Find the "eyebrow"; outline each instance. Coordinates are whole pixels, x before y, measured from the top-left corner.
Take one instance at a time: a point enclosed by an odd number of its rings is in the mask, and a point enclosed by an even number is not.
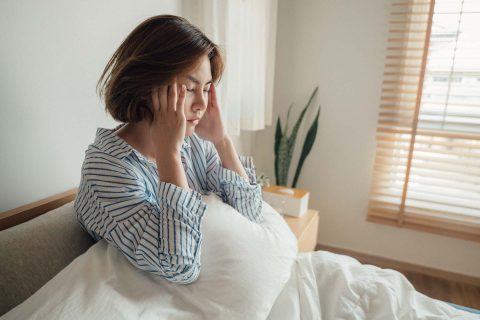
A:
[[[199,84],[200,84],[200,81],[194,77],[190,75],[188,75],[187,78],[193,82]],[[211,80],[213,79],[209,80],[206,84],[212,83],[213,81]]]

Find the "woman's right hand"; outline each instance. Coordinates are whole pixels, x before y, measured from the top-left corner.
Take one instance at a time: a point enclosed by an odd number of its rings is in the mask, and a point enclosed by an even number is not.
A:
[[[184,107],[186,91],[185,84],[178,88],[176,78],[172,83],[164,85],[160,87],[152,89],[151,96],[152,102],[153,120],[150,127],[150,135],[155,148],[156,155],[179,154],[185,137],[186,124],[186,120],[184,112]],[[179,90],[178,97],[176,95]]]

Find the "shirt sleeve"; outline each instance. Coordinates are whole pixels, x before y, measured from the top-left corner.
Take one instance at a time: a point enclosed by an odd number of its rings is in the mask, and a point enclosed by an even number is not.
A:
[[[239,159],[247,174],[249,181],[247,181],[241,176],[234,171],[223,167],[217,151],[214,145],[210,141],[205,141],[205,148],[207,172],[207,183],[208,189],[221,197],[223,201],[229,204],[244,216],[255,223],[259,223],[263,221],[261,187],[256,181],[255,167],[251,156],[244,156],[240,155]]]
[[[114,170],[110,171],[91,170],[83,177],[86,181],[80,191],[75,204],[77,216],[84,227],[95,239],[103,238],[109,243],[117,247],[132,264],[141,269],[161,276],[171,282],[182,284],[187,284],[193,282],[198,278],[201,267],[200,261],[202,237],[200,226],[206,207],[199,193],[193,190],[188,191],[176,185],[160,181],[158,188],[155,195],[147,194],[144,184],[138,176],[123,174]]]

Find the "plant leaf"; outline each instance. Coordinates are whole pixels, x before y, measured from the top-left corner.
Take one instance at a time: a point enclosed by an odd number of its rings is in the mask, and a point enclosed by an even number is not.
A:
[[[292,185],[292,188],[295,188],[302,168],[305,160],[312,148],[315,141],[318,127],[318,121],[321,108],[320,104],[318,110],[316,117],[308,131],[306,136],[297,167]]]
[[[280,185],[286,186],[288,176],[288,172],[290,163],[290,159],[288,157],[288,139],[284,134],[281,138],[279,146],[278,155],[278,175],[277,184]]]
[[[295,125],[289,138],[289,148],[291,148],[293,154],[293,150],[295,143],[296,137],[303,118],[315,95],[318,90],[318,86],[317,86],[310,97],[307,104],[302,111]]]
[[[287,114],[287,117],[286,121],[284,134],[287,135],[288,133],[288,127],[290,115],[291,109],[293,108],[294,104],[292,103],[289,107]]]
[[[282,137],[282,130],[281,126],[280,115],[277,120],[277,122],[275,134],[274,151],[275,157],[274,167],[275,171],[275,175],[276,183],[278,184],[279,177],[278,174],[279,174],[278,169],[278,156],[280,141]]]
[[[278,151],[280,140],[282,136],[282,130],[281,126],[280,115],[277,120],[275,135],[274,150],[276,156],[278,153]]]

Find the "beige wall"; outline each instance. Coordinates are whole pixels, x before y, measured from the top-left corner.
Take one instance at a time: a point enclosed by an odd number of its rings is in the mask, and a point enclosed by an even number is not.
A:
[[[86,146],[93,141],[97,127],[112,127],[118,124],[105,114],[102,103],[95,94],[95,85],[108,59],[124,38],[136,25],[148,17],[162,13],[180,14],[180,2],[175,0],[148,0],[128,1],[124,0],[76,1],[45,0],[41,1],[23,0],[1,0],[0,5],[0,144],[1,148],[0,165],[0,212],[76,187],[80,180],[80,171]]]
[[[367,201],[375,153],[375,133],[383,70],[390,4],[390,0],[370,0],[366,1],[346,0],[341,1],[329,0],[279,0],[279,6],[274,104],[274,123],[279,112],[285,120],[286,110],[291,102],[296,102],[297,110],[293,115],[295,120],[299,110],[305,104],[315,85],[319,85],[319,102],[323,105],[316,144],[304,166],[299,186],[311,191],[310,206],[320,211],[319,243],[349,249],[399,260],[480,277],[480,244],[468,241],[366,222]],[[251,141],[258,172],[264,171],[273,178],[273,146],[274,126],[255,134]],[[292,179],[305,132],[301,132],[290,172]],[[311,123],[313,115],[312,109],[306,123]]]
[[[311,206],[321,211],[319,242],[326,244],[476,276],[480,276],[480,246],[476,243],[365,222],[368,191],[374,158],[375,132],[386,37],[389,1],[383,0],[354,1],[279,0],[279,6],[275,92],[275,117],[280,112],[285,116],[287,106],[294,100],[298,108],[304,104],[315,85],[320,84],[319,99],[323,106],[317,141],[303,171],[299,186],[311,190]],[[98,126],[110,127],[116,124],[105,113],[95,93],[95,84],[108,58],[126,34],[145,17],[162,13],[180,14],[179,1],[101,1],[64,2],[57,0],[37,2],[29,0],[2,0],[0,4],[0,25],[2,45],[0,55],[0,138],[2,152],[0,159],[0,212],[64,191],[78,185],[85,147],[92,141]],[[264,171],[273,178],[273,126],[262,131],[243,133],[241,138],[233,137],[240,154],[254,154],[258,173]],[[303,141],[304,132],[300,132],[294,164]],[[310,123],[314,110],[306,117]],[[115,11],[108,11],[114,5]]]

